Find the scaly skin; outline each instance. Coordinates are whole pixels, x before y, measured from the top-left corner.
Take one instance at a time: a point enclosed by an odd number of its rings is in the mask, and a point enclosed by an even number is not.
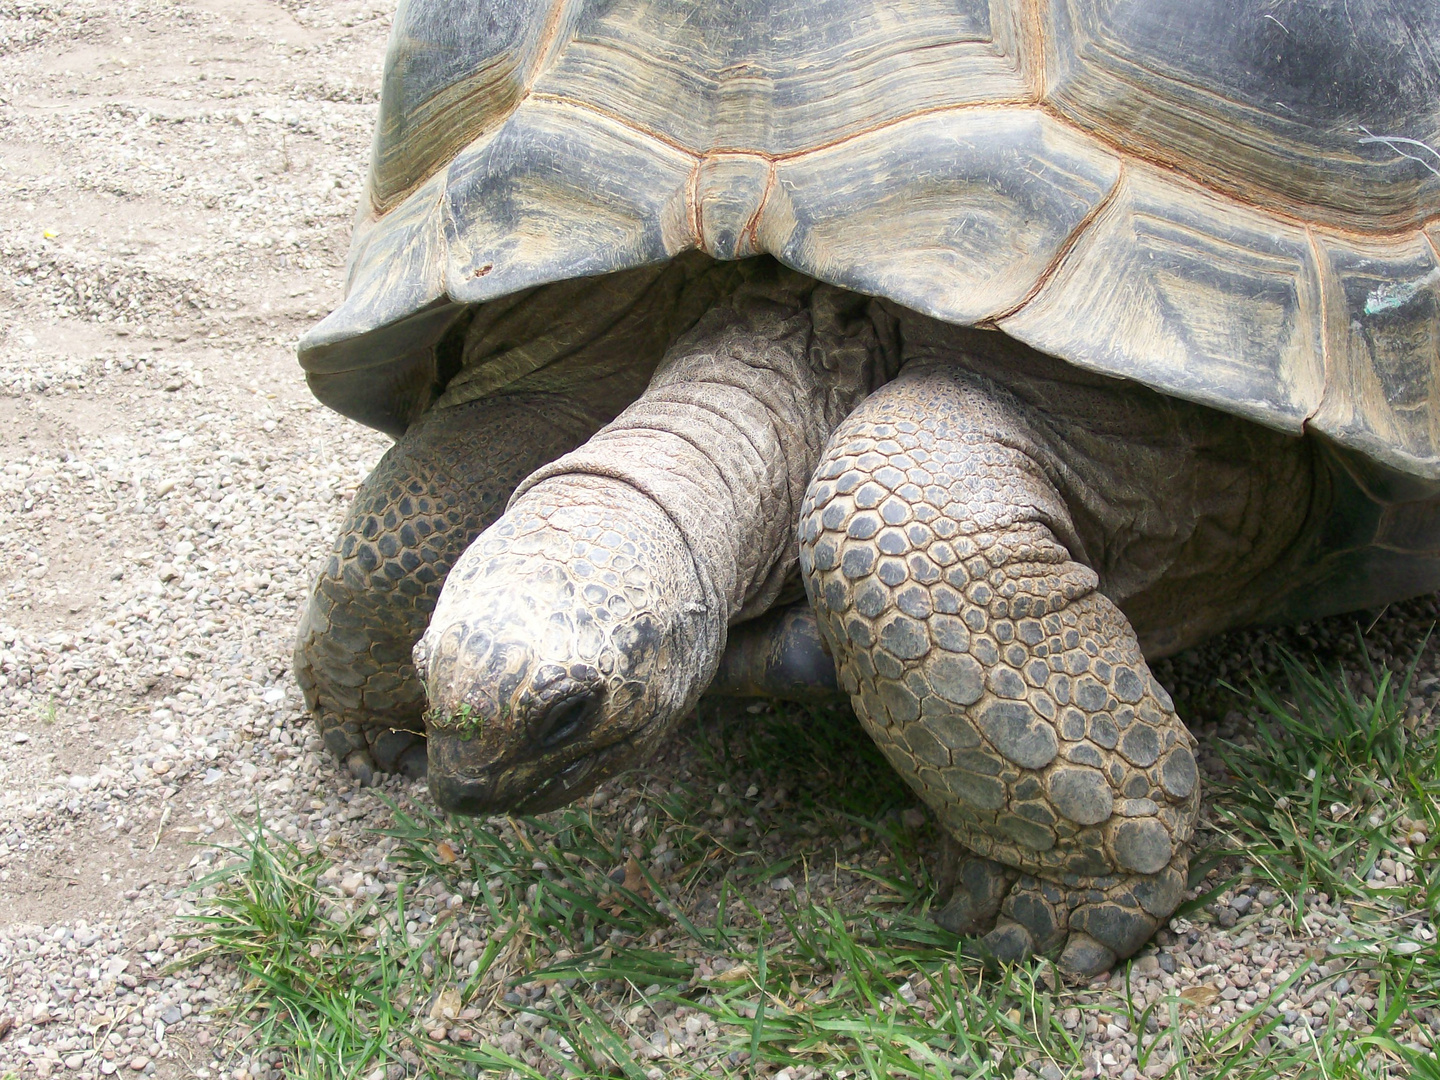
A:
[[[297,636],[293,667],[309,708],[328,747],[366,782],[376,767],[418,775],[424,771],[424,687],[416,675],[410,653],[428,623],[449,570],[473,539],[499,516],[514,488],[533,470],[576,446],[604,422],[557,395],[534,394],[490,399],[429,413],[391,448],[359,488],[329,558],[314,581]]]
[[[1136,950],[1180,901],[1200,795],[1192,739],[1150,673],[1125,615],[1097,590],[1096,574],[1073,559],[1059,537],[1073,534],[1065,502],[1026,445],[1024,421],[958,371],[943,364],[914,364],[861,405],[836,431],[801,510],[801,569],[842,684],[878,745],[958,841],[978,856],[959,867],[959,892],[948,914],[955,929],[976,932],[1000,916],[987,941],[998,955],[1014,958],[1064,944],[1061,966],[1074,976],[1097,972]]]

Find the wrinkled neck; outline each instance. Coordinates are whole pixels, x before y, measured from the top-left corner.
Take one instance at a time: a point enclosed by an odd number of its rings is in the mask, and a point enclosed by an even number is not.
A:
[[[773,603],[796,563],[795,527],[803,497],[831,431],[870,392],[893,375],[899,361],[890,319],[871,301],[776,267],[748,283],[726,304],[710,312],[670,350],[641,397],[581,448],[538,470],[519,487],[511,505],[518,506],[538,486],[560,478],[601,477],[626,484],[649,499],[675,524],[692,558],[704,603],[729,623],[761,613]]]

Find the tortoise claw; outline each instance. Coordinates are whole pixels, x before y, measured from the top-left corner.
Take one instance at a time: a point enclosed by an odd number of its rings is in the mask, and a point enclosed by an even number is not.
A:
[[[1018,923],[1003,919],[992,931],[984,936],[982,940],[983,945],[995,962],[1002,964],[1018,964],[1028,959],[1035,952],[1034,941],[1029,931]]]
[[[994,926],[997,914],[1018,873],[1002,864],[964,852],[957,858],[945,860],[941,875],[943,888],[946,878],[952,889],[947,902],[934,917],[937,924],[954,933],[962,935],[981,935]]]
[[[1072,931],[1058,961],[1058,966],[1063,977],[1072,981],[1087,981],[1107,971],[1114,966],[1118,958],[1114,951],[1083,932]]]
[[[363,787],[373,786],[376,771],[375,762],[368,751],[356,749],[350,752],[345,759],[345,764],[351,775],[357,779]]]

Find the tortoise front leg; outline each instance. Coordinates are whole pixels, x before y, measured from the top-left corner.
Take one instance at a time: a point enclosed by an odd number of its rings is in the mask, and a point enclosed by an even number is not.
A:
[[[802,570],[821,628],[860,718],[887,756],[960,843],[976,855],[958,867],[958,890],[949,914],[961,930],[985,931],[996,954],[1010,959],[1063,946],[1061,968],[1076,976],[1092,975],[1137,950],[1180,901],[1199,798],[1193,739],[1150,674],[1129,622],[1097,588],[1096,573],[1073,558],[1060,537],[1073,534],[1065,503],[1040,464],[1023,422],[993,393],[944,364],[914,365],[867,400],[837,429],[805,501],[800,528]]]
[[[423,741],[425,692],[413,665],[411,651],[425,630],[449,570],[473,539],[501,514],[511,493],[526,475],[576,446],[602,424],[565,399],[554,395],[530,394],[484,400],[428,413],[391,448],[358,489],[330,555],[314,581],[297,636],[293,666],[308,707],[328,748],[366,783],[376,768],[422,775],[426,760]]]
[[[846,699],[837,682],[834,665],[821,640],[815,615],[809,604],[802,601],[773,610],[730,629],[726,649],[706,693],[723,697],[760,697],[819,705],[842,704]]]

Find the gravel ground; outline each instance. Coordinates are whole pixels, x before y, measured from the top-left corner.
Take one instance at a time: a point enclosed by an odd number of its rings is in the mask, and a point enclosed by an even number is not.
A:
[[[394,892],[401,874],[371,829],[390,821],[376,794],[337,772],[306,725],[288,666],[292,635],[310,569],[336,532],[346,501],[387,441],[314,405],[292,357],[297,334],[339,299],[348,228],[366,162],[389,2],[0,0],[0,448],[0,972],[0,1075],[265,1076],[272,1062],[228,1051],[236,1036],[223,1017],[238,980],[212,963],[172,972],[196,895],[182,891],[215,863],[214,844],[235,840],[230,815],[259,808],[281,835],[318,844],[337,861],[327,882],[339,907]],[[1220,1019],[1255,1001],[1344,930],[1347,914],[1319,901],[1305,935],[1289,929],[1274,892],[1251,883],[1195,923],[1177,919],[1132,970],[1130,991],[1152,1001],[1171,988]],[[1346,622],[1279,635],[1237,635],[1161,666],[1160,675],[1203,715],[1216,678],[1242,679],[1256,662],[1272,663],[1275,640],[1344,657]],[[1363,1028],[1378,1004],[1365,978],[1323,984],[1323,965],[1284,1002],[1282,1031],[1294,1034],[1334,1013]],[[1085,1032],[1090,1075],[1138,1076],[1124,1017],[1074,1011],[1063,1022]],[[496,1007],[435,1017],[441,1038],[489,1039],[519,1055],[532,1033]],[[1371,633],[1381,659],[1405,660],[1437,613],[1429,598],[1380,615]],[[652,1057],[704,1045],[714,1034],[703,1017],[637,1009]],[[786,878],[757,897],[771,912],[807,893],[865,901],[865,878],[839,871],[797,883]],[[597,795],[596,811],[624,828],[646,813],[638,781]],[[744,802],[783,804],[784,792],[719,792],[715,829],[745,825]],[[475,960],[491,928],[466,914],[446,933],[462,966]],[[687,746],[677,740],[647,783],[653,791],[687,775]],[[420,925],[467,899],[428,882]],[[1411,707],[1429,708],[1440,680],[1427,660]],[[1198,733],[1234,735],[1240,718],[1219,712]],[[1423,1015],[1407,1036],[1426,1046],[1440,1017]],[[404,804],[425,795],[391,780],[385,790]],[[1404,875],[1405,866],[1381,863],[1378,874]],[[665,850],[640,853],[663,867]]]
[[[110,1075],[118,1068],[181,1077],[210,1040],[199,1018],[227,989],[203,970],[182,981],[158,973],[176,955],[183,886],[214,857],[195,845],[230,836],[227,814],[245,805],[284,806],[288,828],[357,834],[368,801],[339,782],[304,725],[287,655],[309,567],[337,526],[345,501],[387,441],[312,404],[293,357],[299,330],[338,300],[349,222],[365,164],[390,4],[149,3],[21,2],[0,4],[0,551],[0,937],[0,1043],[0,1073]]]

